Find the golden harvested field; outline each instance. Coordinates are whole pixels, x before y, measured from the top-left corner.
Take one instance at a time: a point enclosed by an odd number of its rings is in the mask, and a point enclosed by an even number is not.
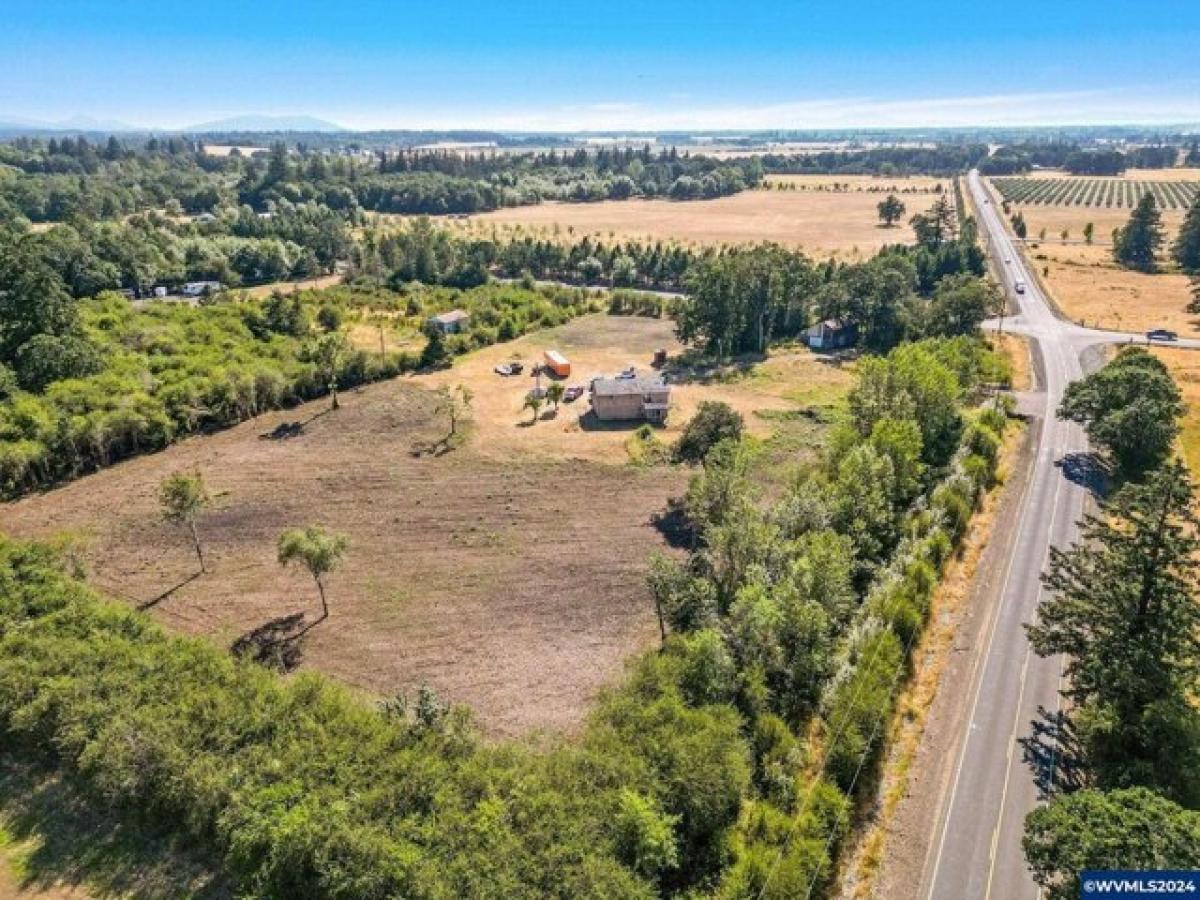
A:
[[[489,735],[512,735],[542,729],[570,731],[581,723],[598,691],[619,677],[629,656],[655,642],[658,628],[644,580],[649,554],[666,545],[653,517],[684,491],[690,472],[686,467],[629,465],[624,447],[635,425],[590,431],[570,424],[579,412],[565,405],[558,415],[528,426],[519,401],[533,379],[492,374],[492,360],[556,345],[574,357],[580,376],[630,362],[645,365],[650,349],[670,342],[668,322],[595,316],[462,360],[449,372],[385,382],[344,394],[342,409],[330,413],[324,400],[256,419],[217,434],[193,439],[0,508],[5,530],[17,537],[74,536],[90,580],[101,590],[146,609],[172,630],[207,636],[222,646],[239,645],[287,666],[315,667],[379,697],[429,684],[445,699],[470,705]],[[826,425],[804,410],[808,404],[827,406],[842,396],[850,375],[804,351],[782,353],[761,365],[717,374],[717,385],[682,385],[671,425],[660,437],[668,441],[701,396],[721,397],[743,408],[773,470],[786,471],[772,451],[792,462],[819,444]],[[318,622],[319,601],[309,576],[276,563],[276,541],[284,528],[318,524],[350,536],[346,565],[328,579],[331,617]],[[199,577],[186,532],[161,520],[157,487],[169,473],[202,471],[216,502],[198,523],[211,571]],[[476,391],[474,421],[465,443],[449,452],[425,452],[447,433],[430,386],[466,382]],[[270,433],[285,421],[305,423],[297,437],[271,439]]]
[[[217,157],[226,157],[231,155],[235,149],[239,151],[242,156],[249,157],[256,152],[261,153],[266,153],[270,149],[266,147],[205,144],[203,150],[206,155]]]
[[[743,244],[770,241],[801,248],[818,257],[864,258],[886,244],[911,240],[911,232],[905,225],[887,229],[880,226],[876,206],[887,195],[858,191],[845,192],[759,189],[717,199],[681,202],[658,199],[577,203],[551,203],[503,209],[472,216],[469,220],[448,220],[453,227],[490,234],[493,226],[575,241],[587,235],[604,239],[671,241],[686,245]],[[929,208],[937,197],[931,193],[901,196],[908,208],[904,219]]]
[[[1062,243],[1061,233],[1064,228],[1069,232],[1069,241],[1082,242],[1084,226],[1090,221],[1095,227],[1094,244],[1106,247],[1111,246],[1113,229],[1126,225],[1131,210],[1105,207],[1051,206],[1012,204],[1013,210],[1020,210],[1027,223],[1029,240],[1040,239],[1041,230],[1046,229],[1046,243]],[[1161,213],[1168,244],[1175,239],[1185,215],[1185,210],[1166,210]]]
[[[1190,298],[1188,277],[1178,274],[1148,275],[1120,268],[1113,263],[1108,247],[1044,243],[1026,248],[1027,255],[1039,273],[1049,269],[1043,278],[1064,315],[1093,327],[1140,332],[1163,326],[1187,337],[1200,337],[1200,318],[1185,311]]]
[[[830,190],[834,185],[849,186],[849,192],[860,192],[879,193],[885,196],[889,193],[906,194],[916,194],[936,192],[938,188],[948,193],[952,192],[952,179],[918,176],[830,175],[808,175],[770,174],[763,177],[767,185],[787,184],[795,186],[797,190]]]
[[[1152,351],[1166,364],[1172,376],[1180,387],[1187,409],[1183,418],[1180,445],[1184,458],[1194,478],[1200,480],[1200,352],[1178,349],[1155,347]]]

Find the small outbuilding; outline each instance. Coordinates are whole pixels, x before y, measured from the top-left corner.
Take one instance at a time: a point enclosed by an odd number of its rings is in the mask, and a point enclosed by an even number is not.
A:
[[[644,420],[657,423],[665,423],[670,403],[670,386],[660,377],[651,377],[617,378],[597,378],[591,382],[591,398],[593,410],[597,418],[603,421]]]
[[[438,329],[444,334],[458,333],[466,330],[470,321],[470,316],[467,312],[460,309],[456,309],[451,311],[433,316],[428,320],[430,327]]]
[[[858,330],[856,325],[840,319],[827,319],[812,326],[806,330],[805,335],[806,342],[811,349],[818,350],[834,350],[853,346],[858,340]]]

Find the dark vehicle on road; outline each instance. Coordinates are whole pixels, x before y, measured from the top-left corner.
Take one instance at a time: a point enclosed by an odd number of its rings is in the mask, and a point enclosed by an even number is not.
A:
[[[1178,340],[1178,335],[1176,332],[1160,328],[1149,330],[1146,334],[1148,340],[1152,341],[1156,340],[1163,341],[1174,341]]]

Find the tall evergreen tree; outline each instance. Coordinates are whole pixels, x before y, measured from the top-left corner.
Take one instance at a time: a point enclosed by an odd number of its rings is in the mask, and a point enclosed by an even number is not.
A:
[[[1089,764],[1102,787],[1117,787],[1132,783],[1157,786],[1184,802],[1200,800],[1200,712],[1190,704],[1200,673],[1200,605],[1195,601],[1200,582],[1200,522],[1193,505],[1193,486],[1182,463],[1174,460],[1151,473],[1144,483],[1127,483],[1097,515],[1084,517],[1080,542],[1067,550],[1051,548],[1049,568],[1043,579],[1050,594],[1040,603],[1037,622],[1027,627],[1032,648],[1040,655],[1066,654],[1067,686],[1063,693],[1073,701],[1077,728]]]
[[[1172,255],[1177,264],[1186,271],[1193,272],[1200,272],[1200,191],[1196,197],[1185,218],[1177,239],[1172,248]]]
[[[1115,237],[1113,252],[1116,262],[1123,267],[1147,273],[1154,273],[1157,269],[1157,255],[1165,241],[1161,220],[1161,214],[1152,193],[1146,193],[1140,199],[1125,227],[1118,230]]]

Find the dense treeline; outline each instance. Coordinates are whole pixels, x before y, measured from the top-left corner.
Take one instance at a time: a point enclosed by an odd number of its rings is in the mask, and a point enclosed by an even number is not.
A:
[[[984,175],[1003,175],[1026,174],[1034,168],[1062,168],[1076,175],[1111,176],[1123,174],[1127,168],[1140,168],[1153,169],[1175,167],[1181,149],[1175,145],[1149,145],[1129,148],[1123,151],[1080,147],[1076,144],[1059,142],[1033,143],[1007,144],[998,148],[993,154],[980,161],[978,168]]]
[[[925,336],[969,334],[998,308],[999,296],[984,280],[985,259],[976,242],[974,222],[968,220],[960,235],[953,209],[943,197],[928,213],[913,217],[918,244],[887,247],[867,262],[814,264],[801,253],[778,247],[734,248],[698,259],[687,275],[687,295],[674,306],[679,338],[720,356],[764,351],[772,340],[795,337],[815,319],[833,318],[856,328],[860,345],[872,351],[886,351],[901,341]]]
[[[877,598],[894,577],[907,578],[905,627],[919,627],[922,605],[989,471],[1001,415],[970,422],[962,405],[995,359],[974,340],[960,339],[909,346],[885,359],[857,388],[850,422],[827,458],[785,497],[766,504],[745,473],[747,444],[725,439],[710,450],[683,503],[697,544],[686,563],[656,562],[651,580],[664,617],[664,647],[638,660],[625,684],[602,699],[581,736],[569,745],[536,750],[479,742],[462,712],[448,710],[426,691],[371,709],[318,674],[285,681],[198,640],[167,637],[143,615],[102,601],[65,574],[49,550],[0,539],[0,733],[7,753],[57,767],[113,811],[179,834],[215,855],[241,894],[267,897],[503,896],[507,897],[794,896],[827,883],[838,842],[851,822],[850,754],[872,757],[876,740],[808,746],[805,723],[851,715],[863,727],[887,712],[903,666],[903,642],[890,650],[890,607]],[[867,677],[882,679],[864,708],[839,686]],[[807,772],[827,752],[826,777],[812,781]],[[880,654],[856,643],[874,628]]]
[[[413,150],[372,155],[317,152],[302,146],[294,152],[277,142],[266,155],[212,157],[200,145],[178,138],[133,146],[113,137],[102,145],[68,137],[47,141],[24,138],[0,146],[0,221],[22,217],[33,222],[64,222],[76,219],[110,220],[153,209],[171,209],[190,214],[217,214],[224,208],[247,205],[260,214],[282,202],[319,205],[349,217],[362,210],[408,214],[468,213],[550,200],[590,201],[641,196],[689,200],[723,196],[759,185],[763,172],[758,158],[724,160],[678,153],[674,148],[659,151],[610,149],[556,153],[467,154]]]
[[[762,171],[773,174],[826,174],[899,176],[914,175],[950,176],[966,172],[986,157],[988,147],[983,144],[939,144],[930,146],[877,147],[865,150],[828,151],[788,154],[767,153],[761,157]]]
[[[1191,869],[1200,865],[1200,713],[1194,704],[1200,671],[1200,539],[1193,484],[1183,463],[1170,459],[1183,409],[1180,393],[1162,362],[1140,348],[1128,348],[1098,371],[1069,386],[1058,415],[1082,422],[1118,484],[1097,515],[1088,515],[1080,525],[1080,542],[1067,549],[1053,548],[1043,580],[1047,589],[1035,624],[1027,626],[1032,647],[1039,655],[1065,654],[1065,721],[1053,722],[1054,753],[1063,753],[1068,777],[1060,777],[1052,802],[1026,817],[1025,851],[1036,880],[1056,900],[1077,897],[1081,870],[1124,868]]]
[[[812,262],[802,252],[771,245],[694,250],[657,242],[602,242],[586,238],[571,244],[527,237],[504,240],[460,237],[420,219],[400,229],[368,231],[355,253],[355,272],[396,283],[414,280],[462,287],[480,283],[491,274],[612,287],[686,292],[671,305],[680,338],[718,356],[764,351],[772,341],[795,338],[817,318],[836,318],[857,328],[862,347],[883,352],[903,340],[927,336],[969,334],[998,308],[998,294],[982,280],[986,267],[973,220],[967,219],[960,229],[954,207],[943,197],[928,212],[912,217],[917,244],[885,247],[875,258],[861,263]]]
[[[368,229],[353,254],[354,271],[365,276],[402,282],[411,280],[462,287],[481,283],[491,274],[506,278],[530,277],[573,284],[678,291],[684,286],[684,276],[697,258],[715,254],[716,250],[695,250],[664,242],[607,242],[586,237],[573,243],[531,237],[479,238],[462,237],[435,226],[430,220],[420,219],[398,229]]]
[[[333,363],[333,385],[345,388],[445,361],[452,355],[569,320],[572,316],[599,308],[599,300],[581,291],[493,284],[466,291],[411,285],[402,290],[339,288],[252,300],[230,299],[206,305],[156,304],[137,311],[122,297],[111,293],[77,304],[60,294],[53,313],[39,304],[0,332],[0,495],[11,496],[141,453],[157,450],[190,433],[231,425],[271,409],[289,406],[328,393],[331,384],[316,353],[316,344],[330,325],[335,333],[343,319],[390,311],[389,326],[418,333],[429,315],[458,307],[473,314],[468,332],[430,340],[423,351],[381,354],[343,346]]]
[[[249,206],[222,208],[218,216],[190,222],[175,220],[155,212],[134,215],[121,222],[94,222],[81,218],[38,232],[20,232],[0,225],[0,244],[21,243],[58,273],[74,297],[90,297],[104,290],[127,290],[138,296],[148,296],[155,286],[174,290],[187,281],[212,280],[231,287],[328,274],[351,253],[352,240],[346,219],[318,204],[294,205],[285,201],[274,206],[270,214],[256,214]]]

